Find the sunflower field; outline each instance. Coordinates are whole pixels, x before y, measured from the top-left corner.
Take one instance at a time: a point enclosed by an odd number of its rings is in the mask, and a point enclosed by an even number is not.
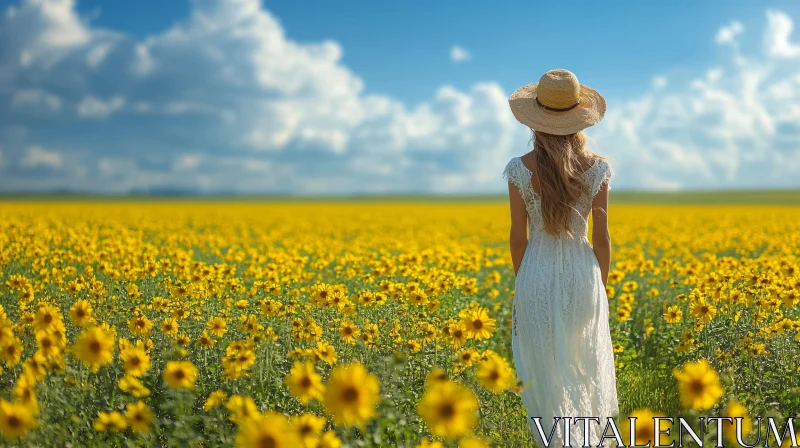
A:
[[[428,447],[533,446],[510,352],[510,323],[514,278],[508,246],[509,213],[505,202],[397,202],[302,201],[176,201],[0,202],[0,443],[4,446],[142,446],[341,447],[345,446]],[[778,422],[800,415],[800,208],[776,206],[671,206],[611,205],[610,222],[613,251],[608,291],[621,417],[742,416],[746,438],[762,429],[756,417],[774,416]],[[653,428],[643,423],[633,435],[620,425],[625,442],[653,440]],[[724,427],[726,442],[735,446],[735,429]]]

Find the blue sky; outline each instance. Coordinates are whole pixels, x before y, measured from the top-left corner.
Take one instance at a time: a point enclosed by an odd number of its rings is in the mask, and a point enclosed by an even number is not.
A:
[[[793,28],[800,16],[798,1],[752,2],[581,2],[580,7],[562,2],[432,2],[197,0],[114,2],[95,0],[0,1],[4,14],[0,21],[0,191],[67,189],[121,192],[153,188],[302,194],[407,191],[450,193],[501,192],[505,189],[500,173],[510,157],[526,152],[529,134],[511,115],[505,99],[516,87],[534,81],[548,68],[565,67],[606,96],[610,108],[605,120],[588,131],[595,151],[608,156],[617,169],[616,188],[662,190],[726,188],[800,188],[800,50],[800,38]]]

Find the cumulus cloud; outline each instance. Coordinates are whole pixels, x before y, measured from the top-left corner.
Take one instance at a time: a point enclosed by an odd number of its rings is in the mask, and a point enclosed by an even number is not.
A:
[[[31,107],[37,109],[42,109],[50,111],[58,111],[61,106],[61,102],[60,98],[43,90],[33,89],[21,89],[14,92],[12,96],[11,105],[14,108],[24,108]]]
[[[481,83],[464,92],[445,85],[428,101],[408,107],[393,97],[363,94],[364,81],[341,62],[343,50],[337,42],[298,43],[287,38],[279,21],[256,0],[193,0],[190,16],[158,34],[139,40],[115,31],[95,28],[78,17],[71,3],[60,0],[28,0],[2,21],[0,37],[11,37],[14,33],[27,28],[26,38],[2,40],[5,72],[0,75],[0,84],[14,86],[34,74],[41,89],[48,89],[62,98],[62,109],[75,110],[74,114],[61,114],[58,124],[69,123],[69,131],[56,136],[47,132],[55,122],[29,121],[23,116],[14,117],[29,135],[15,144],[17,153],[33,141],[83,150],[73,158],[89,169],[85,181],[66,177],[62,180],[68,187],[120,190],[135,188],[192,188],[197,176],[174,176],[175,171],[201,173],[212,188],[247,191],[271,189],[302,193],[418,190],[425,191],[488,190],[497,185],[497,166],[526,144],[527,135],[508,112],[505,91],[495,83]],[[64,29],[71,34],[69,47],[39,49],[39,54],[53,53],[47,68],[35,64],[35,58],[22,65],[14,55],[33,47],[40,37]],[[59,21],[43,20],[51,4],[60,7]],[[13,177],[15,188],[36,184],[37,179]],[[92,175],[102,181],[91,184]]]
[[[334,193],[404,191],[435,192],[502,192],[505,187],[499,174],[510,157],[526,151],[530,132],[513,118],[507,104],[508,91],[495,82],[479,82],[463,90],[443,83],[427,100],[410,105],[388,95],[364,93],[364,80],[342,63],[343,48],[334,40],[300,43],[288,38],[281,24],[258,0],[192,0],[190,15],[161,32],[139,40],[120,31],[97,28],[76,13],[72,0],[25,0],[0,18],[0,143],[5,163],[0,168],[0,190],[64,188],[121,192],[149,189],[329,194]],[[720,30],[715,38],[730,60],[700,70],[688,78],[673,74],[654,77],[649,90],[620,103],[610,98],[606,120],[588,131],[599,151],[609,156],[618,169],[617,187],[665,189],[724,186],[785,185],[798,178],[800,75],[789,15],[769,10],[763,55],[742,55],[734,43],[743,37],[743,24],[734,21]],[[469,53],[460,48],[453,60],[469,58]]]
[[[125,104],[125,99],[120,96],[116,96],[105,101],[90,95],[81,100],[77,107],[78,116],[85,118],[107,118],[108,116],[122,108]]]
[[[452,61],[457,62],[462,62],[467,61],[471,59],[471,54],[465,49],[459,46],[452,46],[450,53],[450,57]]]
[[[744,27],[741,22],[734,20],[728,25],[720,28],[715,36],[715,40],[717,44],[724,45],[731,45],[736,43],[736,38],[744,31]]]
[[[653,189],[699,187],[797,187],[800,176],[797,163],[784,163],[800,157],[800,129],[798,125],[796,104],[800,104],[800,63],[776,57],[775,51],[766,51],[763,56],[745,56],[734,46],[728,64],[712,67],[680,82],[670,82],[670,88],[653,90],[636,99],[611,107],[604,123],[593,133],[599,145],[609,153],[631,185]],[[784,35],[782,39],[766,38],[779,48],[790,48],[795,45],[786,38],[786,20],[792,21],[784,14],[768,10],[766,36]],[[732,24],[733,29],[742,29]]]
[[[33,145],[28,147],[25,151],[23,156],[19,163],[20,166],[28,168],[44,166],[56,169],[62,168],[63,163],[63,159],[61,154],[57,151],[49,150],[37,145]]]
[[[793,20],[786,13],[776,10],[768,10],[767,15],[768,23],[765,41],[768,53],[774,56],[784,58],[797,58],[800,54],[800,44],[795,44],[789,41],[794,27]]]

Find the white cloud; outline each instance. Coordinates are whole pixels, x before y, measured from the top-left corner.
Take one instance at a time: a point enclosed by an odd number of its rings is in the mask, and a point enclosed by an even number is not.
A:
[[[149,47],[145,44],[137,44],[135,47],[135,56],[132,65],[135,73],[141,76],[145,76],[153,72],[155,68],[155,63],[150,53]]]
[[[88,53],[86,59],[87,63],[91,68],[95,68],[102,64],[113,47],[113,43],[109,42],[103,42],[93,47]]]
[[[717,44],[724,45],[736,45],[736,39],[744,30],[744,26],[738,21],[734,20],[728,25],[720,28],[715,36],[715,40]]]
[[[0,188],[64,187],[114,191],[155,188],[316,193],[403,191],[474,192],[503,190],[499,172],[511,156],[526,152],[530,132],[513,118],[507,105],[508,91],[494,82],[478,83],[463,89],[443,84],[426,99],[410,106],[391,96],[364,93],[364,80],[342,63],[343,48],[335,41],[300,43],[288,38],[279,21],[256,0],[193,0],[191,14],[165,31],[142,39],[94,27],[76,15],[73,2],[62,0],[27,0],[0,21],[0,115],[13,113],[25,133],[0,133],[5,162],[23,160],[52,168],[57,159],[62,169],[43,178],[36,170],[0,170]],[[731,47],[714,66],[694,68],[689,80],[680,75],[691,70],[680,66],[652,79],[650,89],[625,101],[610,98],[606,120],[588,131],[601,152],[610,156],[618,171],[618,187],[668,189],[700,187],[797,184],[799,155],[800,69],[791,38],[791,18],[773,10],[768,15],[764,54],[745,57],[738,50],[745,26],[735,21],[718,31],[715,41]],[[72,148],[69,154],[43,149],[54,141],[59,148]],[[64,45],[52,41],[53,32],[67,35]],[[15,102],[14,91],[39,91],[22,95]],[[60,113],[36,114],[56,107]]]
[[[80,19],[74,8],[74,0],[26,0],[21,7],[7,10],[6,23],[12,25],[7,29],[10,41],[22,43],[17,49],[18,60],[21,65],[26,67],[37,64],[47,68],[52,66],[73,50],[86,44],[90,39],[90,32]]]
[[[84,98],[78,105],[77,111],[79,116],[85,118],[92,118],[99,119],[106,118],[113,113],[121,109],[125,104],[125,99],[120,96],[116,96],[105,101],[90,95]]]
[[[793,44],[790,39],[794,25],[792,19],[785,12],[776,10],[768,10],[767,15],[768,23],[765,41],[767,52],[773,56],[783,58],[795,58],[800,56],[800,44]]]
[[[471,54],[465,49],[459,46],[452,46],[450,53],[450,57],[452,61],[457,62],[462,62],[467,61],[471,59]]]
[[[45,91],[37,89],[22,89],[14,92],[11,103],[12,107],[19,108],[26,107],[39,108],[51,111],[58,111],[61,106],[61,99],[54,95]]]
[[[48,150],[41,146],[37,145],[33,145],[28,147],[19,163],[21,167],[30,168],[44,166],[56,169],[61,168],[64,162],[62,156],[58,151],[52,150]]]
[[[704,188],[770,186],[779,187],[796,186],[800,175],[800,164],[785,164],[786,160],[800,153],[800,129],[798,125],[796,104],[800,104],[800,64],[792,62],[770,62],[763,58],[742,56],[735,47],[731,61],[721,66],[709,67],[697,77],[685,81],[688,88],[679,88],[678,83],[671,81],[672,89],[668,92],[656,88],[637,99],[620,104],[610,109],[604,122],[592,131],[602,151],[606,150],[618,167],[626,186],[669,188],[700,187]],[[786,35],[785,30],[791,28],[791,21],[786,14],[771,11],[766,13],[767,23],[766,36]],[[767,56],[776,54],[767,50]]]
[[[197,168],[200,164],[202,160],[202,155],[196,154],[183,154],[178,157],[173,166],[173,169],[177,171],[191,171]]]

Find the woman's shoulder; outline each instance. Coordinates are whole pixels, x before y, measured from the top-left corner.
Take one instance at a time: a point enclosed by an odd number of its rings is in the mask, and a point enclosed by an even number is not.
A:
[[[613,171],[612,165],[611,161],[607,158],[601,155],[593,154],[592,156],[593,160],[592,167],[596,167],[600,172],[609,171],[609,170]]]
[[[527,173],[527,168],[522,162],[521,158],[518,156],[510,159],[503,171],[502,175],[505,180],[514,184],[521,188],[523,188],[529,181],[529,176]]]
[[[513,156],[507,163],[504,172],[517,171],[521,169],[526,168],[520,156]]]

